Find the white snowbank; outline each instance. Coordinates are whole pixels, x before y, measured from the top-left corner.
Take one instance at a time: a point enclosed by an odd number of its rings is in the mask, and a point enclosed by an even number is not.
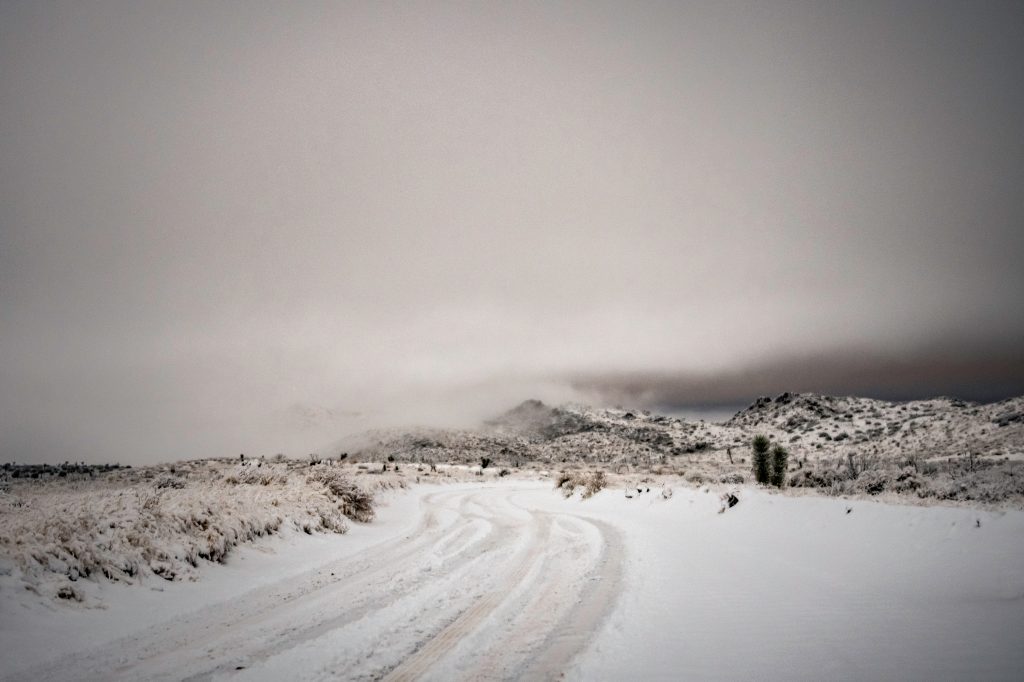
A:
[[[740,504],[720,515],[718,495],[693,489],[677,490],[669,501],[653,491],[628,501],[620,491],[606,490],[584,503],[538,492],[520,495],[518,503],[536,508],[565,510],[606,521],[624,530],[627,550],[624,591],[605,625],[572,670],[570,679],[988,679],[1019,679],[1024,666],[1024,513],[889,505],[873,502],[776,495],[749,488],[739,491]]]

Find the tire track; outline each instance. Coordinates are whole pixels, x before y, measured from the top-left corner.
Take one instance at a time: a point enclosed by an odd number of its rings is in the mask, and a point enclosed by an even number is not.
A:
[[[541,555],[550,535],[550,520],[546,517],[539,517],[539,529],[522,557],[516,563],[515,567],[502,582],[429,641],[383,678],[389,682],[401,682],[417,679],[487,617],[507,596],[508,592],[524,579],[529,570]]]
[[[611,607],[621,586],[622,539],[612,526],[577,514],[533,510],[516,503],[514,495],[525,488],[497,486],[430,493],[422,498],[419,520],[412,530],[288,580],[257,588],[228,603],[218,603],[95,649],[26,671],[21,679],[175,679],[204,680],[229,677],[359,679],[411,680],[426,677],[480,679],[557,677],[587,645]]]
[[[593,519],[585,519],[586,523],[597,529],[602,539],[602,552],[584,579],[584,587],[578,600],[550,633],[541,652],[518,678],[531,680],[548,679],[567,670],[573,659],[581,653],[609,614],[622,588],[621,584],[624,552],[624,542],[619,532],[609,524]]]
[[[549,679],[564,672],[589,641],[611,609],[621,586],[623,542],[618,532],[609,524],[571,514],[534,512],[514,504],[510,498],[494,497],[493,503],[502,502],[536,519],[543,519],[544,533],[532,542],[526,555],[502,582],[383,678],[390,681],[419,679],[449,655],[457,655],[456,647],[475,634],[492,637],[462,656],[478,660],[464,679]],[[488,618],[500,610],[510,611],[518,607],[510,622],[495,633],[476,633]],[[525,599],[514,597],[518,587],[537,591]],[[555,540],[552,531],[553,519],[565,537]],[[528,585],[521,585],[531,573],[535,574]]]
[[[461,514],[448,524],[440,523],[440,511],[455,511],[444,505],[450,497],[461,501],[460,491],[445,491],[424,497],[424,516],[411,532],[368,548],[360,556],[348,557],[279,583],[261,587],[243,595],[230,604],[217,604],[108,644],[99,649],[69,656],[24,672],[24,679],[108,679],[112,677],[136,677],[146,671],[144,676],[152,678],[159,674],[161,665],[166,664],[165,676],[171,679],[181,679],[190,675],[180,667],[180,652],[192,650],[191,662],[209,658],[213,647],[220,651],[233,650],[232,659],[237,659],[256,628],[277,622],[288,622],[288,612],[300,609],[309,602],[341,602],[344,594],[370,585],[392,583],[431,547],[463,529],[471,521]],[[286,639],[295,637],[299,631],[313,629],[282,626]],[[466,545],[452,560],[459,561],[471,547]],[[450,563],[444,568],[454,571],[455,565]],[[324,574],[336,573],[333,578],[325,579]]]

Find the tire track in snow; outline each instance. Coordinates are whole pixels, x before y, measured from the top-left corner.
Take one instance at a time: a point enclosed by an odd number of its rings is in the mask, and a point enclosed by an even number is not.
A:
[[[22,679],[65,679],[152,678],[183,679],[198,673],[182,663],[182,652],[188,652],[189,663],[225,657],[225,651],[232,651],[231,660],[237,660],[258,627],[268,622],[287,621],[288,613],[311,603],[337,601],[339,596],[361,586],[393,583],[398,575],[416,565],[414,559],[422,556],[430,547],[459,532],[471,521],[460,514],[446,525],[439,520],[440,511],[456,511],[444,506],[449,497],[461,501],[461,491],[442,491],[424,497],[424,515],[413,531],[370,547],[357,556],[348,557],[319,567],[311,572],[253,590],[228,603],[217,604],[177,618],[96,649],[69,656],[24,672]],[[397,596],[392,589],[384,595]],[[326,578],[332,571],[335,578]]]
[[[417,544],[415,549],[403,552],[396,566],[388,557],[377,556],[368,561],[375,567],[328,594],[321,591],[310,594],[310,600],[315,602],[313,613],[306,612],[298,614],[283,610],[276,611],[258,633],[243,629],[230,643],[222,643],[218,648],[218,654],[230,651],[231,655],[221,655],[218,662],[200,673],[185,679],[206,680],[218,674],[233,672],[240,664],[248,668],[281,653],[333,631],[356,624],[372,613],[383,610],[408,598],[415,599],[444,588],[442,581],[451,576],[461,576],[468,570],[467,580],[476,571],[485,570],[480,557],[500,549],[505,543],[509,531],[499,524],[490,523],[481,515],[465,513],[449,526],[444,534]],[[482,522],[487,523],[487,532],[465,540],[467,527]],[[435,571],[429,559],[439,560]],[[456,540],[460,544],[456,550],[450,549]],[[463,509],[466,501],[462,498],[459,509]]]
[[[554,674],[566,671],[574,658],[582,652],[610,612],[621,589],[624,542],[619,532],[607,523],[592,519],[585,520],[601,534],[602,550],[594,565],[584,578],[584,585],[580,597],[550,633],[541,652],[518,679],[550,679]]]
[[[384,679],[390,682],[402,682],[417,679],[464,637],[482,622],[506,597],[509,590],[523,580],[535,562],[541,555],[550,535],[550,521],[545,517],[539,517],[539,531],[525,552],[525,556],[519,559],[514,568],[501,584],[492,589],[489,593],[460,615],[450,624],[389,673]]]
[[[620,588],[622,540],[612,527],[577,514],[533,511],[515,503],[516,487],[491,487],[433,493],[423,497],[420,522],[413,530],[293,578],[256,589],[230,602],[218,603],[109,644],[26,671],[24,679],[204,679],[233,677],[262,679],[358,678],[408,680],[429,677],[447,679],[552,678],[565,670],[595,634]]]
[[[567,513],[535,512],[516,505],[507,497],[504,502],[542,521],[545,531],[534,540],[527,555],[504,581],[383,678],[390,681],[419,679],[449,655],[457,655],[456,647],[479,629],[489,617],[502,609],[510,610],[523,605],[514,595],[531,571],[536,574],[524,588],[536,592],[526,596],[526,605],[513,615],[504,627],[490,627],[491,641],[485,641],[463,656],[476,660],[476,664],[463,679],[549,679],[565,671],[574,657],[583,650],[610,610],[621,587],[623,543],[618,531],[606,523]],[[552,538],[551,525],[553,518],[566,532],[567,540]],[[516,652],[516,643],[524,647]]]
[[[466,679],[521,679],[532,659],[543,653],[549,634],[573,606],[583,598],[586,585],[582,578],[599,557],[600,547],[595,546],[592,529],[586,524],[571,523],[562,515],[549,515],[554,521],[552,534],[545,549],[544,556],[520,585],[508,594],[504,602],[494,615],[494,621],[459,644],[464,657],[470,659]]]

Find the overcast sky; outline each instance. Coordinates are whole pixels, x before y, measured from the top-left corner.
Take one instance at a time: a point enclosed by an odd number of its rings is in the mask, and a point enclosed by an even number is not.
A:
[[[387,423],[469,421],[528,397],[665,406],[743,402],[761,393],[809,389],[904,398],[943,392],[990,400],[1024,391],[1024,2],[456,3],[31,2],[0,6],[0,460],[152,461],[243,452],[301,454],[344,431]]]

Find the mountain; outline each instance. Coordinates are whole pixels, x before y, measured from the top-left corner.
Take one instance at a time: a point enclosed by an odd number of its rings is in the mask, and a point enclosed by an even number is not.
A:
[[[379,459],[389,456],[398,461],[472,461],[482,457],[507,456],[526,461],[574,461],[612,463],[644,457],[669,457],[743,449],[754,435],[761,433],[784,445],[798,458],[866,451],[884,457],[949,457],[969,452],[990,456],[1020,454],[1024,442],[1024,396],[984,406],[948,397],[900,403],[866,398],[784,393],[776,397],[762,397],[722,424],[686,420],[640,411],[597,409],[581,405],[549,406],[537,400],[528,400],[472,430],[439,429],[385,430],[363,434],[365,446],[352,453],[356,459]]]
[[[945,397],[900,403],[857,397],[783,393],[774,397],[762,397],[721,424],[687,420],[646,412],[572,405],[550,406],[536,400],[528,400],[474,429],[392,429],[363,433],[361,447],[344,452],[352,461],[367,462],[480,464],[484,459],[504,467],[563,468],[577,466],[599,466],[617,472],[675,473],[691,481],[741,481],[749,477],[748,455],[752,438],[761,433],[790,452],[790,485],[829,488],[835,493],[876,482],[872,491],[889,489],[877,477],[899,483],[898,490],[919,490],[924,484],[907,474],[941,477],[943,499],[1000,499],[1024,493],[1024,396],[990,404],[978,404]],[[984,486],[967,485],[967,476],[984,478]]]
[[[1024,398],[1019,397],[992,404],[983,405],[946,397],[900,403],[856,397],[825,396],[811,393],[799,394],[785,393],[775,398],[762,397],[726,422],[727,426],[747,432],[763,432],[788,442],[793,451],[802,453],[853,447],[874,452],[882,456],[919,456],[928,458],[961,455],[967,452],[994,455],[1020,451],[1024,435]]]

